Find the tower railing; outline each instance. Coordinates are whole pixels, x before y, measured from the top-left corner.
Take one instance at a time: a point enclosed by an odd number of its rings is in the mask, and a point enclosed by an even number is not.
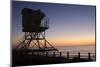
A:
[[[41,25],[40,26],[42,27],[49,28],[49,18],[45,17],[41,20]]]

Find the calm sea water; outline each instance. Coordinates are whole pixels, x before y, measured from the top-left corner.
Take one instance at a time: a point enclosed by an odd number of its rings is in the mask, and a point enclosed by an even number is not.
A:
[[[92,55],[95,60],[95,45],[89,45],[87,46],[64,46],[56,47],[58,50],[62,52],[62,56],[66,56],[68,51],[70,55],[77,55],[79,51],[82,57],[83,56],[88,56],[89,51],[91,53],[91,57]]]
[[[95,53],[95,45],[88,45],[86,46],[64,46],[56,47],[59,51],[63,51],[76,52],[88,52]]]

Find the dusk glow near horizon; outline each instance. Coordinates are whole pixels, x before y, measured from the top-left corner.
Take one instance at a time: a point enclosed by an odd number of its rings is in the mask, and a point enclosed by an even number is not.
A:
[[[95,25],[96,21],[95,16],[96,8],[95,6],[81,5],[65,4],[57,4],[43,3],[33,2],[29,2],[13,1],[12,4],[12,30],[11,34],[12,38],[12,45],[13,45],[17,42],[18,42],[21,37],[22,37],[24,33],[22,31],[22,23],[21,10],[24,8],[28,8],[35,9],[35,10],[39,9],[46,14],[46,15],[49,19],[49,24],[50,28],[46,31],[46,38],[52,45],[57,46],[62,46],[79,45],[95,45]]]

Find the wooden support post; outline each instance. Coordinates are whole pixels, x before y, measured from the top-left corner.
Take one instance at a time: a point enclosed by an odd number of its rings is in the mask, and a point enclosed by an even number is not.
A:
[[[92,59],[91,58],[90,51],[88,54],[88,60]]]
[[[67,59],[69,59],[69,52],[67,52]]]
[[[80,60],[80,52],[78,52],[78,57]]]

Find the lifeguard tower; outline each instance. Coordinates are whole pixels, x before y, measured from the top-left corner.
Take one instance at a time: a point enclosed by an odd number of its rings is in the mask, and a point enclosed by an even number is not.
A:
[[[22,15],[22,32],[26,33],[24,35],[24,36],[23,40],[17,44],[16,48],[14,49],[18,50],[22,50],[30,52],[42,52],[55,51],[59,51],[51,45],[46,39],[45,36],[46,38],[45,33],[45,31],[49,29],[49,20],[46,16],[40,9],[36,10],[31,9],[27,8],[23,8],[21,13]]]

